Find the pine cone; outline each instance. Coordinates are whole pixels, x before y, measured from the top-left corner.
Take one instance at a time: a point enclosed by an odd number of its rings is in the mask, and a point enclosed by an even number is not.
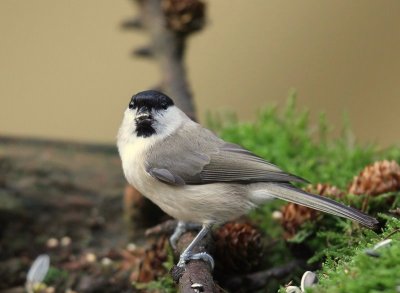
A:
[[[319,183],[315,185],[308,185],[305,189],[305,191],[315,194],[321,195],[333,198],[340,198],[344,196],[344,192],[337,187],[329,184],[325,184]]]
[[[313,209],[292,203],[287,203],[289,204],[284,205],[281,210],[282,214],[281,223],[285,231],[284,236],[285,239],[289,239],[293,237],[297,232],[300,226],[307,221],[315,220],[320,213]]]
[[[388,192],[400,190],[400,167],[397,162],[393,161],[383,160],[385,161],[378,161],[364,168],[358,176],[354,177],[353,181],[350,185],[348,191],[349,193],[359,195],[365,194],[368,195],[377,195]]]
[[[217,265],[217,269],[221,270],[224,274],[228,273],[237,272],[244,273],[253,271],[259,267],[262,262],[264,249],[261,235],[258,229],[247,223],[228,222],[217,230],[214,235],[215,241],[216,251],[215,253]]]
[[[159,238],[149,249],[148,248],[145,252],[144,258],[140,266],[138,277],[136,281],[146,283],[155,280],[159,277],[165,275],[166,271],[163,264],[167,259],[167,255],[168,237],[164,236]]]
[[[307,221],[311,221],[315,219],[320,215],[319,211],[306,207],[292,203],[288,203],[282,207],[281,212],[282,212],[281,223],[285,231],[284,235],[285,239],[289,239],[293,237],[297,232],[300,226]],[[304,190],[311,193],[312,193],[330,197],[334,197],[339,198],[343,196],[343,192],[336,187],[328,184],[323,184],[319,183],[314,186],[310,185]]]
[[[162,0],[161,4],[166,17],[167,23],[168,28],[178,33],[183,33],[187,34],[201,29],[204,25],[205,21],[205,5],[203,1],[197,0]]]

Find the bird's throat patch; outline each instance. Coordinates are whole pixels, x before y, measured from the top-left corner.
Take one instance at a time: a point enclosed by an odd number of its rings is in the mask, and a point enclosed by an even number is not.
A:
[[[156,133],[155,129],[153,128],[151,123],[141,123],[136,125],[136,131],[137,137],[145,137],[143,138],[149,137]]]

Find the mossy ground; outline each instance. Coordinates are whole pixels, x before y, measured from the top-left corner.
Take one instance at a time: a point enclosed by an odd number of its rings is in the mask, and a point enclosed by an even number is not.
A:
[[[383,233],[379,234],[369,231],[365,231],[353,240],[351,246],[345,246],[346,242],[342,240],[343,246],[339,253],[330,247],[326,254],[326,259],[319,273],[319,285],[308,291],[313,292],[330,292],[339,293],[352,292],[400,292],[400,226],[400,220],[393,218],[384,217],[387,221]],[[366,249],[372,249],[375,244],[385,239],[392,239],[390,245],[376,249],[379,256],[375,257],[371,256],[366,253]]]

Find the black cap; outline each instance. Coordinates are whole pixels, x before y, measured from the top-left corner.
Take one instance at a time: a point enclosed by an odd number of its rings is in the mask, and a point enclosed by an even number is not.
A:
[[[145,106],[149,109],[153,109],[157,110],[166,109],[174,104],[171,98],[170,98],[166,95],[160,92],[153,90],[146,90],[148,91],[143,91],[133,95],[129,104],[129,108],[132,109],[140,108]]]

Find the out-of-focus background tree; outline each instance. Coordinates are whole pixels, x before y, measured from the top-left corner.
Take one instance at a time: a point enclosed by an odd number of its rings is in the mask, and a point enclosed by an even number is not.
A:
[[[393,109],[400,108],[400,33],[399,2],[395,0],[378,1],[332,1],[324,4],[316,0],[304,2],[282,1],[235,1],[212,1],[208,3],[207,28],[189,40],[187,56],[187,67],[199,119],[204,122],[205,112],[229,109],[237,113],[240,118],[254,119],[254,114],[261,106],[284,101],[290,88],[297,89],[299,104],[309,107],[312,113],[326,111],[329,120],[336,124],[341,122],[343,111],[348,111],[356,137],[363,141],[378,141],[383,145],[398,143],[398,136],[391,126],[400,124],[400,117]],[[154,85],[158,77],[157,65],[146,60],[132,58],[130,52],[135,46],[146,43],[147,35],[122,31],[119,25],[122,20],[134,15],[135,6],[129,1],[88,0],[84,1],[24,1],[2,0],[0,4],[0,100],[0,130],[2,134],[68,139],[89,142],[114,142],[116,131],[121,119],[121,114],[131,94]]]

